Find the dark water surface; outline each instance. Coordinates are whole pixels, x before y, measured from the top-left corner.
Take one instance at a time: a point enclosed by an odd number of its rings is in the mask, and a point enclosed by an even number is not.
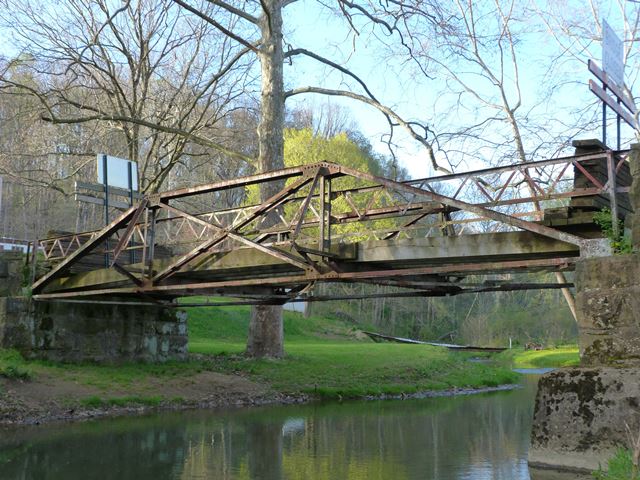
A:
[[[455,397],[397,401],[379,401],[258,408],[242,410],[165,413],[141,418],[131,417],[77,424],[24,428],[16,430],[0,430],[0,479],[125,479],[148,480],[175,479],[300,479],[308,480],[341,479],[373,480],[380,479],[465,479],[526,480],[530,478],[526,462],[536,377],[526,375],[523,388],[505,392]]]

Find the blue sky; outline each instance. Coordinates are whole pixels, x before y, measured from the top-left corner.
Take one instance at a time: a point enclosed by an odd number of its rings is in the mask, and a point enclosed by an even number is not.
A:
[[[470,111],[449,112],[451,99],[440,93],[446,88],[444,78],[429,79],[413,75],[406,68],[385,59],[381,46],[365,33],[355,39],[355,44],[346,27],[346,22],[331,16],[315,2],[297,2],[288,7],[285,22],[293,47],[304,47],[328,57],[342,59],[350,68],[367,82],[376,96],[387,105],[392,106],[407,119],[436,120],[432,125],[436,131],[447,128],[446,122],[463,124],[472,122],[474,114]],[[565,63],[554,75],[562,75],[569,84],[546,106],[535,106],[546,85],[545,76],[550,58],[559,51],[558,45],[548,32],[543,31],[544,24],[532,14],[527,22],[518,51],[523,104],[522,113],[534,108],[537,115],[548,116],[549,120],[562,120],[568,123],[573,121],[568,114],[575,107],[593,102],[594,98],[587,88],[587,83],[591,76],[586,67],[586,60],[591,57],[600,62],[600,42],[591,42],[588,51],[581,52],[580,58],[585,64],[574,61]],[[347,106],[361,130],[380,152],[386,152],[386,146],[376,140],[388,130],[384,117],[372,108],[352,100],[332,97],[329,101]],[[306,62],[295,62],[295,68],[287,67],[284,72],[289,86],[317,85],[339,87],[343,75],[331,73],[329,67],[319,66]],[[413,177],[427,176],[432,173],[423,148],[402,133],[398,137],[400,148],[397,156]],[[612,3],[604,2],[603,7],[597,10],[599,16],[606,19],[619,34],[623,36],[622,21]],[[592,14],[586,2],[570,1],[563,4],[566,9],[573,9],[577,18],[584,16],[587,20]],[[311,105],[328,101],[316,94],[294,99]],[[600,130],[578,133],[577,138],[593,137],[600,138]],[[636,72],[627,67],[627,75],[633,82]],[[632,130],[623,126],[623,134],[628,140]],[[591,112],[596,115],[601,110],[594,104]],[[479,161],[465,168],[481,168]],[[561,2],[548,2],[558,7]]]
[[[384,104],[392,107],[407,120],[422,120],[439,133],[453,126],[472,123],[474,115],[484,116],[484,111],[474,112],[475,105],[469,104],[467,111],[451,109],[452,95],[442,94],[448,88],[442,75],[431,80],[416,74],[399,59],[389,59],[382,45],[367,32],[353,38],[344,19],[335,17],[317,2],[306,0],[293,3],[285,11],[286,40],[290,41],[292,47],[303,47],[344,64],[366,81],[373,92]],[[524,26],[530,30],[523,32],[523,42],[518,45],[523,105],[521,112],[525,112],[534,107],[546,83],[545,74],[549,59],[559,48],[549,34],[541,31],[542,23],[532,15]],[[585,66],[575,61],[566,63],[554,75],[561,75],[569,84],[548,104],[536,107],[535,114],[553,120],[573,121],[568,114],[576,106],[594,101],[586,86],[590,75]],[[384,117],[373,108],[352,100],[333,97],[328,100],[324,97],[312,94],[291,98],[288,107],[300,102],[313,106],[329,101],[343,106],[348,109],[360,129],[380,153],[387,153],[387,146],[378,140],[389,131]],[[285,82],[289,88],[310,85],[334,88],[345,88],[342,75],[327,67],[308,60],[296,59],[293,67],[285,67]],[[398,129],[395,140],[399,147],[397,151],[401,163],[414,178],[433,174],[423,148]],[[550,0],[545,2],[570,11],[577,18],[583,16],[588,20],[591,14],[587,1],[572,0],[564,2]],[[604,7],[597,11],[622,35],[622,21],[617,13],[613,2],[603,2]],[[585,62],[590,56],[600,61],[600,42],[592,42],[588,51],[580,53],[580,60]],[[0,52],[11,54],[11,46],[6,37],[0,35]],[[482,161],[476,160],[460,166],[460,170],[483,167]],[[580,133],[578,138],[601,136],[599,131]],[[627,68],[628,77],[632,83],[639,71]],[[501,136],[501,131],[489,131],[485,133],[489,138]],[[600,108],[594,104],[592,114],[598,114]],[[490,149],[480,153],[491,156]],[[629,138],[630,130],[625,128],[625,135]]]

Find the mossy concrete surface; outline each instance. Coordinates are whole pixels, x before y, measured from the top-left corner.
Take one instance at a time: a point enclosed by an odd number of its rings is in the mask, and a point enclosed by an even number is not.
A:
[[[640,255],[630,255],[585,259],[578,262],[576,268],[576,303],[579,331],[579,342],[582,366],[640,366]]]
[[[541,377],[538,386],[529,456],[529,464],[550,468],[595,470],[601,465],[605,469],[607,460],[621,447],[628,444],[626,425],[634,432],[640,431],[640,254],[584,259],[577,263],[575,281],[581,367],[557,370]]]
[[[595,368],[567,368],[548,373],[539,379],[529,455],[529,465],[554,468],[596,470],[601,464],[604,468],[608,459],[621,447],[627,444],[626,423],[633,433],[640,430],[640,369],[632,368],[599,367]]]
[[[24,257],[21,252],[13,251],[0,251],[0,296],[4,296],[19,295],[22,287]]]
[[[129,361],[143,361],[152,362],[187,359],[187,335],[186,312],[146,305],[87,304],[44,302],[34,302],[26,298],[2,297],[0,301],[0,348],[17,348],[25,357],[70,362],[81,362],[88,361],[106,363]]]

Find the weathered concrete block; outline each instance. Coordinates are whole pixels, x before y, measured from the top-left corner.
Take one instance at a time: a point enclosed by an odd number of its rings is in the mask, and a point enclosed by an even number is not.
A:
[[[530,466],[592,470],[606,465],[607,460],[614,454],[617,448],[627,445],[625,422],[634,433],[640,431],[640,369],[628,368],[599,367],[562,369],[544,375],[539,379],[529,455]]]
[[[0,296],[16,296],[21,294],[23,274],[24,257],[21,252],[13,251],[4,251],[0,253]]]
[[[28,349],[34,342],[34,329],[33,318],[28,314],[29,310],[29,301],[23,298],[7,297],[0,297],[0,347],[7,348]]]
[[[575,280],[576,290],[576,306],[579,330],[579,340],[582,366],[609,365],[640,365],[640,255],[631,255],[584,259],[577,263]]]
[[[25,299],[0,298],[0,346],[7,348],[17,348],[27,357],[74,362],[90,361],[101,362],[136,361],[160,362],[172,359],[187,359],[187,341],[186,312],[152,306],[57,303],[51,302],[31,302]]]

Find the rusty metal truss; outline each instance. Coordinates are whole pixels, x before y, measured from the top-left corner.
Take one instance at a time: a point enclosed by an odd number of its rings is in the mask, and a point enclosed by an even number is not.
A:
[[[39,246],[52,269],[32,283],[35,300],[75,300],[110,301],[107,297],[142,297],[151,302],[162,302],[185,295],[227,295],[239,298],[240,303],[283,303],[290,301],[330,299],[313,294],[313,286],[320,282],[367,282],[398,287],[386,294],[394,296],[420,296],[449,295],[470,292],[540,288],[566,288],[568,284],[462,283],[468,275],[539,270],[570,270],[586,241],[582,235],[543,224],[544,209],[566,205],[574,198],[605,196],[616,216],[619,196],[630,189],[617,178],[628,153],[607,151],[601,153],[533,162],[450,175],[399,182],[328,162],[291,168],[147,196],[101,230],[39,240]],[[484,234],[488,243],[516,231],[545,241],[543,250],[525,252],[448,256],[446,244],[467,236]],[[419,240],[428,248],[445,245],[440,256],[427,255],[412,245]],[[261,189],[275,193],[263,202],[251,203]],[[592,170],[595,161],[606,174],[606,179]],[[580,186],[574,181],[577,174],[582,178]],[[386,257],[377,252],[390,250]],[[408,256],[402,252],[411,246]]]

